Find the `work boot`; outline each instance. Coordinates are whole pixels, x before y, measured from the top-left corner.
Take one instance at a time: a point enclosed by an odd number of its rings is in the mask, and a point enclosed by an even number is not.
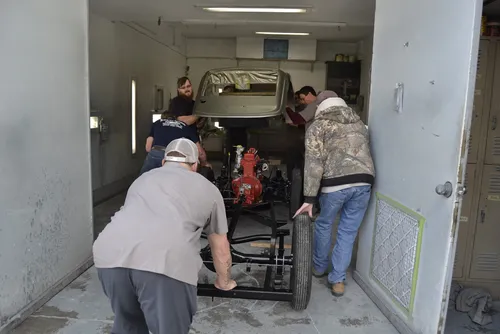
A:
[[[323,277],[327,275],[327,272],[325,272],[321,273],[315,270],[313,266],[312,271],[312,275],[317,278],[319,278]]]
[[[345,287],[344,282],[340,282],[332,284],[332,286],[331,290],[333,295],[337,297],[339,297],[343,296],[345,291]]]

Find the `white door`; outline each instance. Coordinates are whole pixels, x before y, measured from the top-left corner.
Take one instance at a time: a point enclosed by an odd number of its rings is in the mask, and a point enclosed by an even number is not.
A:
[[[377,0],[376,6],[369,120],[368,124],[371,136],[371,142],[377,173],[372,201],[360,234],[355,278],[402,333],[443,333],[451,279],[461,200],[460,183],[464,175],[466,148],[473,101],[482,2],[477,0]],[[451,196],[447,197],[437,193],[436,186],[451,183]]]

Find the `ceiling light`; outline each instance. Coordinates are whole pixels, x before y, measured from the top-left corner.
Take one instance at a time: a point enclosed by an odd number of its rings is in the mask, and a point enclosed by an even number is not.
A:
[[[344,22],[333,22],[311,21],[300,21],[264,20],[232,20],[217,20],[195,19],[187,19],[180,22],[185,25],[218,25],[222,26],[235,25],[263,25],[267,27],[280,25],[285,26],[291,26],[298,27],[296,26],[311,27],[344,27],[348,25]]]
[[[310,33],[304,32],[300,33],[296,32],[255,32],[255,34],[260,35],[282,35],[299,36],[306,36],[310,35]]]
[[[206,11],[214,12],[231,13],[288,13],[293,14],[304,13],[308,12],[306,8],[300,8],[278,7],[201,7]]]

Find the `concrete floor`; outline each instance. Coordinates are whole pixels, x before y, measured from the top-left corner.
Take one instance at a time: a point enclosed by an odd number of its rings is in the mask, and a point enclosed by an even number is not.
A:
[[[353,333],[377,333],[392,334],[398,333],[375,305],[349,275],[345,295],[341,298],[333,297],[326,286],[326,279],[313,279],[312,295],[310,303],[306,311],[300,312],[293,311],[287,302],[279,302],[227,299],[202,297],[198,297],[198,311],[190,333],[195,334],[252,333],[285,333],[289,334],[328,333],[344,334]],[[68,286],[11,333],[16,334],[79,334],[110,333],[113,322],[113,315],[107,299],[102,292],[95,268],[91,268]],[[484,328],[473,325],[466,315],[450,310],[447,323],[446,334],[473,333],[486,333],[493,334],[500,333],[497,329],[499,317],[495,315],[495,324]],[[104,203],[95,208],[94,217],[96,235],[102,230],[112,216],[121,206],[125,197],[124,193]],[[264,273],[263,268],[253,268],[248,274],[243,266],[233,266],[233,275],[240,286],[259,286],[263,281]],[[246,235],[256,233],[268,233],[269,229],[257,223],[243,219],[236,230],[236,235]],[[203,267],[200,273],[200,282],[206,283],[213,282],[214,274]],[[237,250],[249,252],[259,252],[263,249],[249,245],[238,245]],[[279,208],[278,216],[286,216],[286,209]],[[289,237],[285,243],[291,243]]]
[[[449,304],[446,322],[445,334],[471,334],[475,333],[490,334],[500,334],[500,302],[495,302],[493,307],[492,314],[493,321],[491,324],[484,326],[480,326],[472,322],[470,318],[467,313],[460,312],[456,311],[453,303]]]
[[[387,334],[398,333],[394,328],[356,283],[349,277],[345,296],[341,298],[333,297],[327,288],[325,279],[314,279],[310,304],[306,311],[300,312],[293,311],[288,303],[282,302],[244,300],[198,297],[198,311],[191,330],[192,334],[255,333],[299,333],[303,334],[314,333],[383,333]],[[110,333],[113,321],[113,315],[107,299],[102,292],[95,268],[91,268],[67,287],[12,332],[15,334],[79,334]],[[112,199],[95,208],[96,233],[99,233],[114,213],[123,203],[124,195]],[[254,268],[248,274],[242,266],[233,266],[233,274],[239,285],[259,286],[263,281],[264,268]],[[245,235],[257,232],[266,233],[269,229],[256,223],[242,220],[236,234]],[[213,273],[204,268],[200,273],[200,282],[213,282]],[[262,249],[246,245],[237,249],[244,251],[258,252]],[[287,212],[281,209],[282,216]]]

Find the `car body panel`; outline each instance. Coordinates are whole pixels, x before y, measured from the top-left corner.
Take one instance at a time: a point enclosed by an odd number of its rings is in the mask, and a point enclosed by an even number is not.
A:
[[[253,68],[222,68],[207,71],[201,80],[194,107],[194,114],[201,117],[220,118],[269,118],[283,115],[287,106],[294,108],[294,93],[289,74],[279,69]]]

